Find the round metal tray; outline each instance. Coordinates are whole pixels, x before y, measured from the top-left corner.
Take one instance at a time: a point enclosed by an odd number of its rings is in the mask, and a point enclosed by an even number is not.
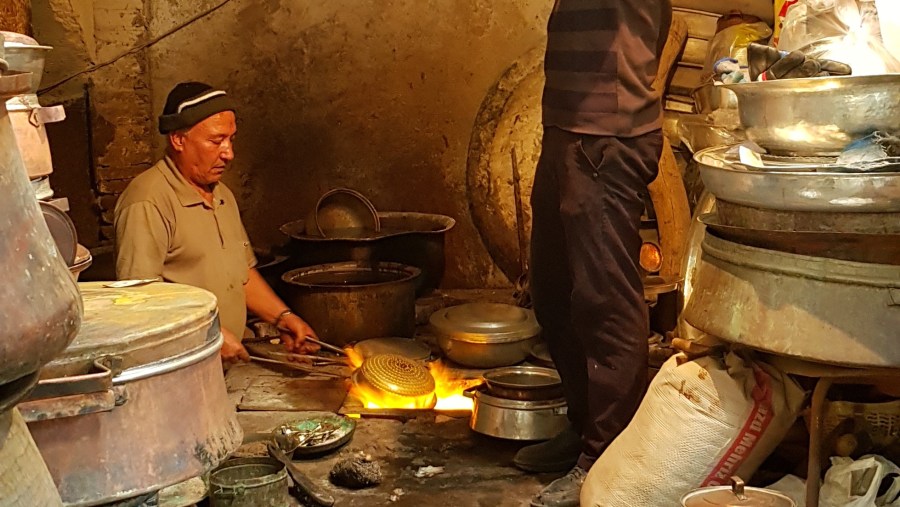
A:
[[[337,449],[351,440],[356,426],[355,421],[351,418],[331,413],[319,413],[285,423],[277,427],[274,433],[280,433],[286,441],[297,440],[292,443],[300,443],[292,450],[295,456],[317,455]],[[309,435],[322,431],[326,432],[327,436],[305,440]],[[290,452],[290,448],[283,451]]]

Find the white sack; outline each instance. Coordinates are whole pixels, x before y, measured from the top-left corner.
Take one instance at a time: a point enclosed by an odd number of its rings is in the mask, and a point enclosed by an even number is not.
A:
[[[733,353],[724,358],[707,357],[677,365],[678,354],[665,363],[650,385],[648,392],[631,423],[607,449],[590,470],[581,492],[581,507],[679,506],[683,494],[700,487],[729,484],[729,478],[735,474],[747,480],[780,442],[795,420],[805,394],[791,378],[766,364],[748,362]]]

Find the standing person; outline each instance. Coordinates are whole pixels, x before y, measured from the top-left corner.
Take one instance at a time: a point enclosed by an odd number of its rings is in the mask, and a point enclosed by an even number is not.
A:
[[[591,465],[627,425],[636,411],[646,387],[649,323],[638,260],[641,242],[639,228],[649,184],[656,177],[662,148],[660,92],[651,89],[671,20],[670,0],[557,0],[549,21],[545,64],[546,82],[542,98],[544,134],[532,192],[531,286],[535,312],[563,382],[571,427],[550,441],[522,448],[513,462],[522,469],[538,472],[569,471],[534,497],[531,506],[578,506],[580,488]]]
[[[237,130],[234,105],[225,92],[203,83],[189,82],[176,85],[170,93],[159,121],[159,132],[167,137],[166,157],[131,181],[116,205],[114,218],[116,233],[116,271],[118,279],[145,279],[152,278],[199,287],[212,292],[218,300],[221,329],[225,339],[220,353],[224,361],[247,360],[249,355],[241,343],[248,310],[282,330],[281,340],[289,350],[304,352],[318,350],[318,345],[305,341],[306,336],[315,337],[314,331],[277,296],[255,268],[256,259],[240,217],[236,201],[232,193],[220,180],[234,157],[233,142]]]

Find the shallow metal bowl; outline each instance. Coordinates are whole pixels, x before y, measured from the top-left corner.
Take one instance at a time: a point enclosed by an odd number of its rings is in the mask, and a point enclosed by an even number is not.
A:
[[[789,211],[839,212],[869,213],[900,212],[900,173],[857,173],[812,171],[808,170],[788,171],[771,171],[750,169],[730,164],[723,154],[729,149],[720,147],[699,151],[694,158],[700,166],[701,177],[707,189],[719,200],[756,208]]]
[[[723,85],[737,94],[741,122],[749,138],[772,153],[787,155],[818,155],[839,153],[851,142],[876,130],[897,131],[900,114],[900,73],[868,76],[848,76],[781,80]]]

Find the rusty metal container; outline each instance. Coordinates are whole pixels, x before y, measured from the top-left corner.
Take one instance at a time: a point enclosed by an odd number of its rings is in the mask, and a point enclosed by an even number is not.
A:
[[[857,262],[781,252],[737,244],[707,233],[702,246],[702,253],[693,282],[692,294],[683,314],[687,323],[713,336],[768,352],[812,361],[859,367],[900,367],[900,350],[897,331],[900,327],[900,266]]]
[[[412,337],[415,331],[415,297],[417,281],[422,272],[417,268],[394,263],[344,262],[313,266],[289,271],[283,275],[288,304],[314,328],[321,339],[334,345],[341,346],[367,339],[382,337]]]
[[[6,108],[0,105],[0,189],[4,198],[0,200],[0,228],[4,233],[4,239],[0,243],[0,262],[3,266],[4,282],[0,287],[0,363],[0,398],[4,398],[7,404],[14,402],[14,393],[4,392],[13,382],[22,387],[17,394],[23,394],[31,384],[21,381],[28,376],[33,377],[40,368],[65,348],[75,336],[81,317],[82,308],[78,290],[52,238],[26,174]],[[0,77],[0,104],[9,96],[30,86],[30,74],[14,74]]]
[[[57,485],[64,504],[76,506],[100,505],[145,495],[210,471],[241,444],[242,434],[233,405],[227,396],[219,353],[222,341],[214,295],[201,289],[178,284],[156,283],[134,287],[108,288],[101,282],[79,284],[85,303],[85,316],[81,331],[69,347],[41,371],[42,378],[35,390],[19,407]]]

